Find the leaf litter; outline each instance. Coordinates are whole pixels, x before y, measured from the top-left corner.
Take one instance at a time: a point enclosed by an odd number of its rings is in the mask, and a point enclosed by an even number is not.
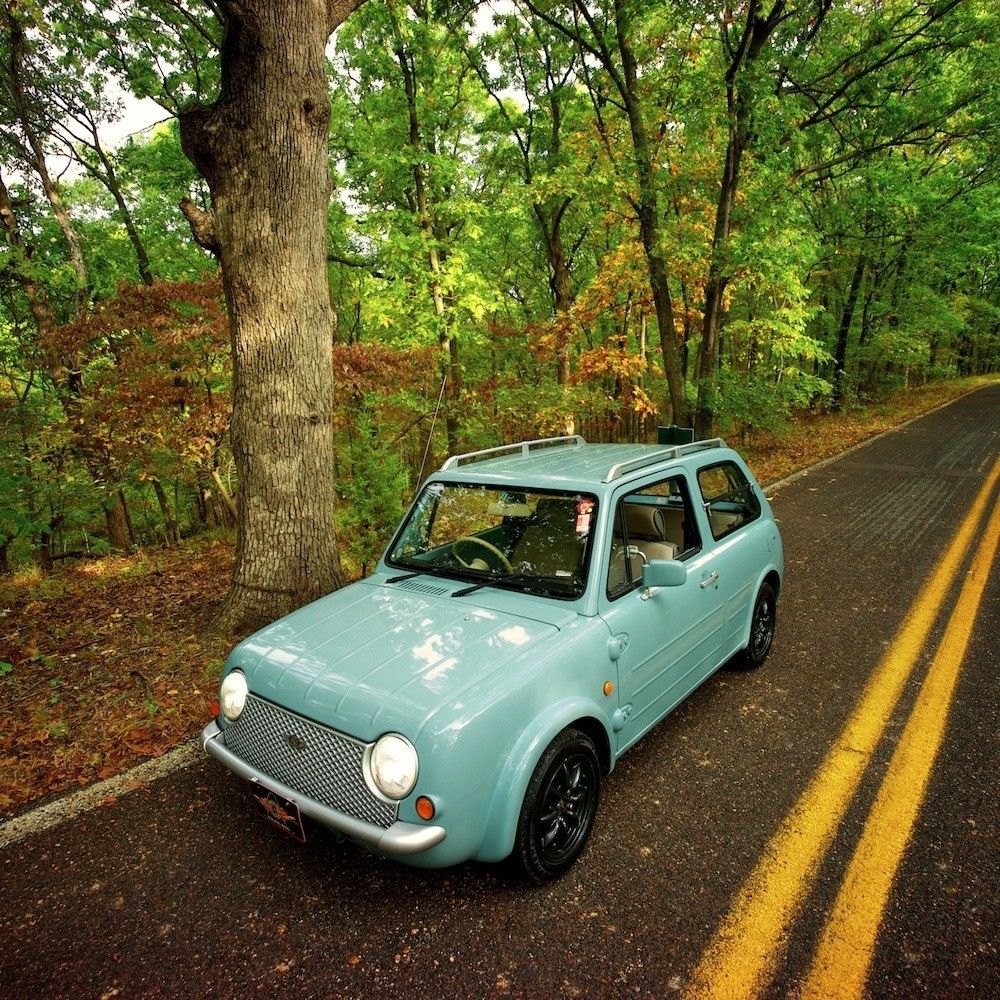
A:
[[[31,801],[116,774],[138,762],[163,754],[205,723],[230,639],[212,634],[209,628],[228,587],[233,555],[231,542],[202,538],[177,547],[78,563],[45,578],[30,570],[0,580],[0,660],[8,666],[0,676],[0,816],[11,816]]]

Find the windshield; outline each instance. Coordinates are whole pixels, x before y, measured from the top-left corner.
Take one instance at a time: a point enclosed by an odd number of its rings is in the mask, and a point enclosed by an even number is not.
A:
[[[585,587],[589,545],[598,503],[593,495],[434,482],[426,486],[401,529],[387,560],[393,566],[549,596],[568,598],[581,596]]]

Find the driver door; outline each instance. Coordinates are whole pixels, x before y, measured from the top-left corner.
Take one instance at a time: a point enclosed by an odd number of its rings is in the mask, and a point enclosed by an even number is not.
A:
[[[600,613],[611,631],[609,655],[617,665],[619,705],[615,718],[619,753],[627,749],[709,675],[721,661],[724,630],[724,602],[719,590],[713,545],[704,545],[691,502],[691,491],[685,476],[680,473],[617,498],[612,542],[608,556],[608,579]],[[682,586],[655,588],[647,594],[641,582],[641,567],[649,558],[677,558],[687,567],[687,580]]]

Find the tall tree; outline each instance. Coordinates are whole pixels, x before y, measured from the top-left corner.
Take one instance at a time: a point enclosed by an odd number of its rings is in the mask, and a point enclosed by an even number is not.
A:
[[[342,580],[333,522],[334,492],[331,414],[333,395],[332,347],[335,319],[330,306],[326,267],[326,222],[331,191],[328,157],[329,114],[325,54],[328,37],[361,0],[294,0],[280,5],[261,0],[224,1],[220,6],[224,17],[221,92],[212,105],[192,107],[180,115],[183,149],[207,181],[211,195],[211,212],[204,212],[189,200],[182,203],[196,239],[220,259],[232,333],[234,381],[231,440],[238,473],[239,534],[232,583],[221,618],[222,627],[243,633],[341,585]]]
[[[695,437],[707,438],[713,430],[713,416],[710,404],[718,355],[718,333],[723,295],[729,276],[724,260],[731,231],[733,208],[740,181],[742,161],[750,141],[754,122],[756,88],[752,80],[753,72],[776,28],[789,16],[785,0],[774,0],[769,9],[757,0],[749,0],[739,34],[735,37],[729,25],[736,17],[728,6],[722,19],[720,34],[727,58],[725,78],[727,137],[723,170],[720,178],[708,276],[705,288],[702,335],[697,368],[698,398],[694,416]],[[815,15],[807,30],[807,40],[811,40],[819,29],[832,0],[818,0]]]
[[[530,35],[522,42],[525,25],[518,13],[499,17],[495,34],[469,50],[468,56],[497,111],[486,123],[486,128],[504,134],[514,145],[517,172],[529,191],[532,213],[540,234],[549,270],[549,284],[553,312],[558,322],[570,311],[574,297],[570,270],[572,253],[566,238],[565,220],[576,195],[558,176],[570,162],[564,147],[567,120],[582,102],[576,85],[578,52],[557,31],[529,13],[527,18]],[[564,387],[570,380],[569,323],[560,322],[555,346],[557,383]],[[507,95],[513,90],[524,102],[523,109]],[[500,75],[490,74],[490,60],[497,62]],[[572,434],[572,414],[568,414],[564,429]]]
[[[664,247],[664,217],[661,188],[657,176],[656,137],[650,130],[648,98],[639,69],[643,47],[647,42],[642,33],[642,16],[648,11],[642,0],[616,0],[594,3],[589,0],[571,0],[559,5],[541,4],[534,0],[523,0],[532,14],[578,45],[585,66],[588,59],[596,63],[607,77],[611,87],[595,92],[588,74],[585,79],[595,99],[595,112],[601,102],[612,100],[624,113],[629,127],[635,194],[629,194],[628,199],[636,216],[646,260],[657,321],[671,413],[675,420],[680,419],[686,408],[680,350],[674,326],[674,306],[670,284],[670,271]]]
[[[51,151],[51,135],[47,128],[47,118],[36,89],[33,71],[39,68],[31,63],[31,47],[26,28],[38,27],[32,23],[24,24],[17,3],[7,2],[4,7],[7,66],[3,81],[13,114],[11,124],[6,137],[13,148],[17,150],[24,165],[36,174],[66,243],[69,258],[76,276],[74,311],[79,316],[88,298],[88,275],[76,228],[65,206],[57,183],[50,173],[47,156]]]

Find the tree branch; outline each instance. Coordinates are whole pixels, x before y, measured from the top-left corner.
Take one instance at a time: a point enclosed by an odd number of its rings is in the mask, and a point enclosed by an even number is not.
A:
[[[216,237],[213,214],[200,209],[190,198],[186,197],[179,202],[179,207],[189,224],[194,239],[202,248],[218,257],[220,253],[220,246]]]

